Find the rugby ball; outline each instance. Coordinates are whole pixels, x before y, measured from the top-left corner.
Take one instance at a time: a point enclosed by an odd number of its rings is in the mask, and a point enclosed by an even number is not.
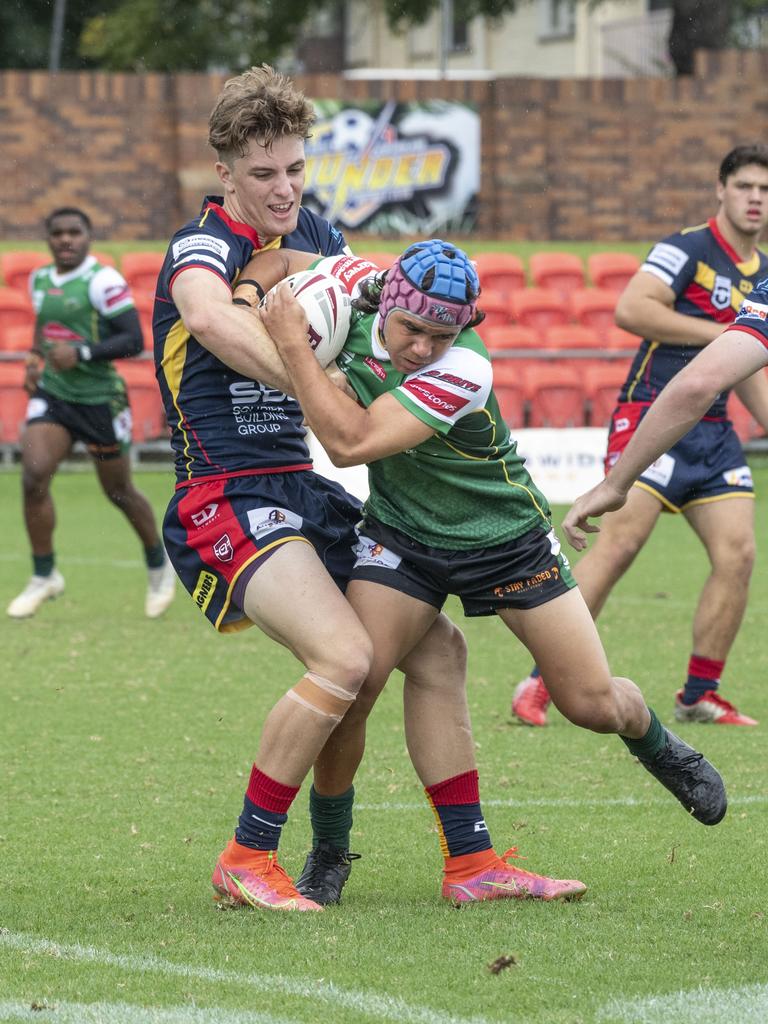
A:
[[[308,320],[308,342],[321,366],[325,367],[333,361],[342,349],[349,330],[351,314],[351,297],[339,280],[321,271],[307,270],[289,276],[280,284],[287,283],[304,310]],[[259,304],[264,303],[270,293]]]

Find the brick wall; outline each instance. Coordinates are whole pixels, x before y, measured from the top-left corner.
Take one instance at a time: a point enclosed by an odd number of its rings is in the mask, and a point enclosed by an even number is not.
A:
[[[477,236],[537,240],[591,239],[609,241],[648,240],[705,218],[714,208],[714,181],[721,156],[737,143],[768,139],[768,53],[761,51],[701,53],[695,76],[678,80],[500,79],[493,82],[345,82],[333,76],[314,76],[296,80],[310,97],[413,100],[440,97],[476,102],[482,117],[482,193]],[[0,167],[3,185],[0,201],[0,231],[5,239],[38,239],[42,217],[56,204],[80,204],[93,215],[98,237],[106,239],[164,239],[197,210],[203,192],[216,189],[212,154],[205,143],[207,118],[225,75],[62,73],[53,78],[42,72],[0,71]]]

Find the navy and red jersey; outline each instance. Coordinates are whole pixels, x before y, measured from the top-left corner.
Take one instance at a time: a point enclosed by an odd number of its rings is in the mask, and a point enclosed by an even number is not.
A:
[[[758,283],[748,299],[744,301],[734,322],[733,327],[744,331],[752,335],[766,347],[766,363],[768,363],[768,278]]]
[[[349,253],[343,235],[327,221],[301,207],[296,231],[266,244],[250,226],[234,221],[223,209],[221,197],[206,197],[200,216],[184,226],[172,237],[158,281],[153,314],[154,349],[156,372],[169,424],[178,482],[250,472],[274,472],[311,464],[298,402],[266,384],[245,377],[226,366],[192,336],[183,323],[170,293],[177,274],[190,267],[209,270],[232,287],[255,251],[264,248],[286,247],[325,256]]]
[[[675,292],[674,310],[679,313],[721,323],[724,328],[734,321],[744,299],[768,273],[768,256],[756,249],[747,261],[742,261],[720,232],[714,219],[710,219],[706,224],[683,230],[662,240],[653,247],[641,269],[655,275]],[[652,403],[667,383],[701,351],[701,347],[670,344],[647,338],[641,343],[619,397],[620,402]],[[726,416],[727,392],[722,392],[706,414],[706,418],[720,419]]]

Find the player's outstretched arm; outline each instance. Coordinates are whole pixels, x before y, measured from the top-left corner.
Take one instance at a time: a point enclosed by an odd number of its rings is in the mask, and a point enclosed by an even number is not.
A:
[[[570,543],[579,551],[586,546],[586,534],[598,529],[587,520],[621,507],[631,486],[648,467],[699,422],[720,391],[729,389],[768,363],[768,352],[762,342],[743,330],[733,329],[725,332],[701,353],[666,386],[651,407],[624,451],[603,482],[576,500],[564,519],[563,528]]]

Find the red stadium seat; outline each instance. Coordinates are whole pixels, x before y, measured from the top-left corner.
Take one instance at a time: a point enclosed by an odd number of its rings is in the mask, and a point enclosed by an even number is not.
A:
[[[499,327],[486,327],[484,323],[479,326],[478,331],[490,352],[500,349],[509,349],[513,350],[526,349],[539,349],[544,347],[543,337],[541,333],[530,328],[515,324],[511,324]]]
[[[564,325],[553,325],[545,330],[545,338],[546,346],[551,349],[591,349],[598,352],[605,347],[598,332],[593,329],[577,324],[568,324]]]
[[[554,291],[548,289],[534,288],[526,288],[516,292],[512,293],[509,300],[515,323],[543,332],[548,327],[558,324],[566,324],[570,318],[566,305]]]
[[[626,379],[629,365],[625,360],[615,363],[606,363],[602,365],[589,367],[585,370],[584,377],[585,390],[590,409],[589,424],[594,427],[609,426],[611,415],[617,403],[619,392]]]
[[[386,270],[391,268],[399,254],[385,251],[368,251],[366,252],[355,252],[354,255],[361,259],[367,260],[372,263],[381,270]]]
[[[127,252],[123,255],[121,263],[121,271],[134,295],[142,293],[154,297],[158,275],[165,259],[165,253],[148,251],[146,252]]]
[[[485,313],[485,318],[480,327],[479,334],[484,333],[481,329],[508,325],[512,324],[512,312],[507,298],[499,292],[489,290],[482,292],[479,302],[479,309]]]
[[[577,427],[585,425],[585,396],[581,374],[575,368],[551,363],[530,364],[525,371],[526,391],[529,404],[529,427]]]
[[[571,308],[574,320],[578,323],[597,331],[605,338],[609,330],[615,326],[615,316],[616,294],[606,289],[589,288],[575,290],[570,298]]]
[[[26,417],[26,411],[29,397],[23,388],[25,373],[25,364],[21,361],[0,363],[0,444],[15,444],[19,442],[21,429]]]
[[[606,332],[605,339],[608,348],[612,350],[622,349],[625,350],[636,350],[639,346],[642,340],[640,337],[616,326],[614,326]]]
[[[91,250],[90,255],[94,256],[98,262],[104,265],[112,267],[116,266],[115,258],[111,255],[102,251]]]
[[[733,392],[729,397],[727,407],[727,413],[740,440],[744,442],[764,436],[764,433],[752,415]]]
[[[153,343],[152,322],[154,303],[154,298],[145,293],[140,292],[133,295],[142,330],[144,350],[152,352],[153,348]]]
[[[34,336],[34,322],[31,324],[20,324],[7,327],[0,333],[0,351],[26,354],[32,347]]]
[[[11,350],[11,345],[6,338],[5,334],[9,328],[22,327],[32,332],[34,331],[35,314],[28,294],[19,289],[9,288],[0,288],[0,349]]]
[[[589,274],[594,286],[620,293],[639,268],[641,262],[635,255],[624,252],[596,252],[588,256],[587,263]]]
[[[474,255],[473,260],[479,276],[482,290],[489,289],[507,296],[525,287],[526,281],[523,264],[519,257],[506,253],[482,252]]]
[[[513,430],[524,428],[526,421],[526,387],[524,370],[517,360],[502,360],[493,362],[493,389],[497,399],[502,416],[507,425]]]
[[[52,262],[52,258],[49,252],[26,250],[14,250],[0,254],[0,266],[5,287],[19,289],[28,294],[28,281],[31,272]]]
[[[562,299],[568,299],[574,290],[585,287],[584,270],[581,259],[576,254],[561,252],[537,252],[530,257],[530,269],[533,282],[536,287],[552,289],[559,294]]]

